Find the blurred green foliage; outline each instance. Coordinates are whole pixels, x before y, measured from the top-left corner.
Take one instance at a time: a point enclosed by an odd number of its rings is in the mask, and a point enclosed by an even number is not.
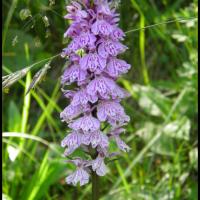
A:
[[[114,199],[121,200],[197,200],[197,161],[198,157],[197,146],[197,103],[197,17],[198,9],[196,0],[159,0],[121,0],[118,9],[121,15],[120,27],[127,33],[124,43],[130,48],[122,57],[133,66],[130,72],[119,79],[119,83],[131,93],[131,97],[123,101],[127,114],[131,116],[131,121],[127,127],[127,133],[123,137],[132,149],[129,154],[122,154],[119,160],[109,163],[110,173],[105,177],[101,178],[100,191],[103,200],[110,200]],[[61,155],[63,151],[58,144],[64,138],[67,129],[66,125],[60,122],[59,113],[68,103],[61,95],[59,78],[62,72],[65,61],[60,58],[54,58],[43,82],[26,96],[26,92],[33,76],[39,70],[35,68],[27,73],[26,77],[5,91],[3,95],[3,132],[8,134],[3,134],[3,200],[10,200],[69,199],[85,200],[90,199],[91,185],[76,188],[65,184],[64,179],[73,169],[73,165],[65,163]],[[46,58],[56,55],[65,47],[67,41],[63,40],[63,34],[69,23],[62,18],[65,14],[65,1],[32,0],[3,0],[3,74],[14,72]],[[169,20],[185,18],[191,20],[176,20],[172,23],[164,23]],[[159,24],[156,26],[142,28],[153,24]],[[44,62],[40,67],[44,66],[47,62]],[[27,134],[20,135],[22,131]]]

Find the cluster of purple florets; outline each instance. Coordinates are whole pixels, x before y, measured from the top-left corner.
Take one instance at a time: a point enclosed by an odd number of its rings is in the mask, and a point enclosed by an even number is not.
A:
[[[120,134],[125,131],[122,127],[128,123],[130,119],[124,112],[124,108],[120,105],[120,101],[129,95],[126,91],[117,85],[116,81],[119,76],[125,73],[130,69],[130,65],[124,61],[116,58],[117,55],[122,53],[128,48],[119,42],[125,37],[123,32],[118,26],[119,16],[115,11],[115,9],[111,8],[107,0],[97,0],[91,1],[87,0],[83,0],[79,3],[74,1],[67,8],[68,13],[65,18],[71,20],[70,26],[63,36],[68,37],[72,39],[68,47],[63,50],[62,56],[68,58],[70,62],[61,78],[62,85],[68,85],[75,84],[75,89],[71,90],[64,90],[64,94],[71,102],[60,115],[62,120],[66,122],[71,130],[69,134],[64,138],[61,144],[66,149],[64,155],[68,156],[73,153],[76,149],[82,147],[84,151],[91,155],[91,159],[84,159],[77,157],[70,161],[77,166],[77,170],[66,178],[66,183],[76,185],[79,181],[82,186],[89,182],[89,177],[92,169],[98,176],[104,176],[108,170],[105,163],[105,158],[109,157],[114,154],[109,153],[108,149],[110,140],[115,141],[119,149],[126,152],[130,149],[120,138]]]

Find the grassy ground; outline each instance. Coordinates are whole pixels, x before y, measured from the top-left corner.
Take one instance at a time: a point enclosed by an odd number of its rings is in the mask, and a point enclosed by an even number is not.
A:
[[[125,44],[130,48],[122,57],[131,64],[132,68],[128,74],[119,79],[119,83],[131,93],[131,97],[123,101],[127,114],[131,116],[131,121],[127,127],[127,133],[123,137],[132,149],[129,154],[124,154],[116,161],[109,164],[110,173],[105,177],[101,178],[100,191],[103,200],[170,200],[197,200],[197,75],[197,0],[159,0],[122,0],[118,9],[121,15],[120,25],[126,33]],[[63,150],[60,146],[60,142],[65,136],[67,127],[59,120],[59,114],[68,103],[61,95],[59,78],[62,72],[65,61],[56,56],[51,63],[51,67],[48,71],[45,79],[36,89],[25,95],[34,74],[47,63],[47,60],[37,65],[20,81],[4,91],[3,96],[3,150],[2,154],[3,160],[3,194],[6,200],[36,200],[40,199],[55,200],[68,200],[72,199],[83,200],[90,199],[91,185],[76,188],[65,184],[64,179],[73,169],[72,165],[66,164],[61,156]],[[38,0],[3,0],[3,75],[19,70],[32,64],[58,54],[68,41],[63,41],[63,34],[69,24],[62,17],[65,13],[65,1],[56,1]],[[117,148],[112,145],[112,149]]]

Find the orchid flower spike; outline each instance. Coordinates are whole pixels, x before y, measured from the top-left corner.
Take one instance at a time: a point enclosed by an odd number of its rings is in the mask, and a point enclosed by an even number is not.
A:
[[[127,47],[121,43],[125,35],[123,31],[118,26],[119,16],[108,0],[94,0],[92,5],[89,0],[83,0],[81,1],[74,1],[66,7],[68,13],[64,18],[72,21],[64,36],[72,39],[67,47],[63,49],[62,56],[69,59],[69,63],[64,72],[61,78],[61,82],[63,86],[75,84],[75,88],[72,90],[68,89],[63,91],[65,97],[69,99],[70,103],[60,114],[62,121],[66,122],[71,131],[61,142],[61,146],[66,149],[63,155],[67,157],[72,154],[79,148],[87,152],[88,159],[79,158],[75,158],[69,162],[73,163],[77,169],[65,179],[68,184],[76,185],[79,183],[81,186],[88,183],[92,170],[99,176],[104,176],[109,171],[106,165],[105,159],[110,157],[110,155],[118,155],[113,152],[109,152],[109,144],[111,140],[115,141],[117,149],[126,152],[131,148],[120,138],[120,134],[126,130],[122,127],[130,121],[130,117],[126,114],[124,109],[120,103],[123,98],[130,96],[127,92],[117,84],[116,80],[120,76],[128,72],[131,66],[123,60],[116,57],[126,51]],[[88,157],[88,152],[92,156]]]

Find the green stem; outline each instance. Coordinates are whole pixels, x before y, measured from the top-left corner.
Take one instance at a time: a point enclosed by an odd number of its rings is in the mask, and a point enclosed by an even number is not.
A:
[[[92,170],[92,175],[91,173],[92,177],[92,200],[99,200],[99,178],[95,171]],[[96,158],[98,154],[96,149],[93,149],[90,145],[89,147],[89,153],[91,157],[93,160],[96,159]]]
[[[95,173],[97,172],[92,172],[92,200],[99,200],[99,187],[98,182],[99,178],[97,174]]]

